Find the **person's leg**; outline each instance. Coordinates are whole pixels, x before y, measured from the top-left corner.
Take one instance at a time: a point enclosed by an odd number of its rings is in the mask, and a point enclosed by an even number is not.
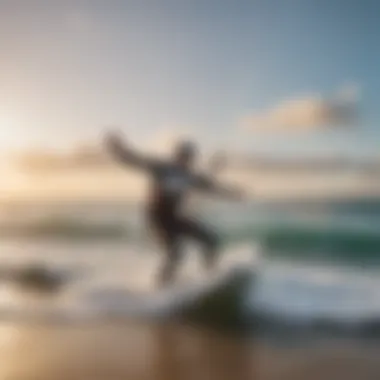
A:
[[[170,237],[163,245],[165,252],[165,256],[164,261],[160,269],[158,276],[157,282],[158,286],[166,286],[173,282],[176,274],[180,259],[180,254],[179,239],[174,237]]]
[[[173,223],[167,223],[161,222],[159,223],[155,223],[152,228],[162,250],[164,254],[164,260],[160,269],[158,273],[157,282],[158,286],[165,286],[173,282],[178,266],[180,259],[180,240],[178,231],[176,227]]]
[[[200,222],[192,219],[183,219],[181,222],[181,230],[182,234],[188,237],[193,239],[198,242],[203,246],[204,262],[205,268],[209,271],[213,270],[217,262],[219,252],[220,244],[220,240],[216,233],[209,228],[204,225]]]

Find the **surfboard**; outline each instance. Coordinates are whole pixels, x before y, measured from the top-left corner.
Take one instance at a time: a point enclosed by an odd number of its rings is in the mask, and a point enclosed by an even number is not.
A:
[[[85,302],[95,314],[111,316],[134,316],[150,318],[176,318],[210,322],[226,322],[235,318],[245,297],[247,292],[253,285],[256,276],[258,251],[256,247],[248,246],[238,246],[224,252],[217,269],[210,275],[206,275],[200,271],[195,271],[191,261],[182,279],[167,288],[159,289],[153,286],[145,289],[101,289],[88,296]]]

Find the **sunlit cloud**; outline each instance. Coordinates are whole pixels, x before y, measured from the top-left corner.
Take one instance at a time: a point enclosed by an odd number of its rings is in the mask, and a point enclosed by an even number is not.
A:
[[[66,171],[76,169],[87,169],[104,167],[104,166],[109,165],[110,159],[103,150],[99,147],[88,145],[79,145],[67,152],[60,152],[52,150],[33,150],[18,154],[14,157],[13,162],[17,167],[28,172],[40,173],[54,171]]]
[[[7,188],[3,188],[2,195],[13,199],[17,198],[40,199],[74,199],[129,198],[138,199],[143,193],[143,179],[137,172],[124,169],[114,161],[101,145],[79,145],[66,152],[60,152],[56,150],[37,150],[24,152],[14,156],[12,163],[13,168],[10,172],[15,173],[24,180],[23,183],[13,181],[6,184]],[[5,177],[13,179],[15,175]]]
[[[68,171],[86,169],[101,169],[112,168],[115,164],[110,154],[106,150],[101,141],[97,141],[92,144],[79,144],[67,151],[62,152],[55,150],[40,149],[36,150],[29,150],[21,153],[14,156],[13,163],[19,168],[30,173],[44,173],[62,171]],[[190,134],[183,129],[176,129],[164,129],[153,135],[151,139],[140,143],[131,140],[125,135],[125,143],[138,153],[143,155],[147,154],[159,157],[171,155],[170,154],[177,143],[185,139],[191,139]]]
[[[360,90],[358,86],[354,85],[340,87],[332,97],[324,97],[320,95],[312,95],[288,98],[269,109],[259,112],[255,112],[243,118],[241,125],[244,129],[254,131],[284,132],[291,131],[309,131],[334,127],[348,126],[353,124],[357,120],[358,114],[358,104],[360,100]]]

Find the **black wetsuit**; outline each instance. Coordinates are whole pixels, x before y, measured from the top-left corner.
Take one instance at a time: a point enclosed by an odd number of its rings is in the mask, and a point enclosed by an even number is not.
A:
[[[182,212],[183,204],[188,194],[191,189],[201,189],[207,190],[210,186],[208,180],[176,165],[164,164],[155,166],[151,172],[153,178],[152,179],[151,189],[147,209],[148,222],[165,246],[168,253],[172,259],[177,260],[179,253],[179,245],[184,237],[193,239],[205,245],[206,248],[213,249],[217,243],[217,239],[216,235],[197,220],[186,215]]]
[[[113,144],[110,149],[118,159],[129,165],[147,172],[151,177],[151,189],[146,209],[147,224],[159,239],[166,253],[166,259],[159,278],[159,283],[166,283],[173,279],[180,255],[183,238],[193,239],[202,244],[204,248],[205,263],[208,268],[212,267],[215,261],[218,242],[217,236],[197,220],[183,214],[182,207],[190,189],[209,190],[215,190],[211,181],[205,177],[194,173],[189,170],[175,163],[168,163],[141,157],[128,150],[124,149],[118,145]]]

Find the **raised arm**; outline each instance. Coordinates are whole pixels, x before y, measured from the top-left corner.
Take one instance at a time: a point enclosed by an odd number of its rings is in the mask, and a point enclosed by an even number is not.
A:
[[[137,153],[124,143],[122,139],[119,134],[113,133],[108,133],[105,138],[105,144],[107,149],[111,154],[115,158],[122,163],[136,168],[148,170],[155,170],[159,165],[158,160],[153,159],[145,157]]]

